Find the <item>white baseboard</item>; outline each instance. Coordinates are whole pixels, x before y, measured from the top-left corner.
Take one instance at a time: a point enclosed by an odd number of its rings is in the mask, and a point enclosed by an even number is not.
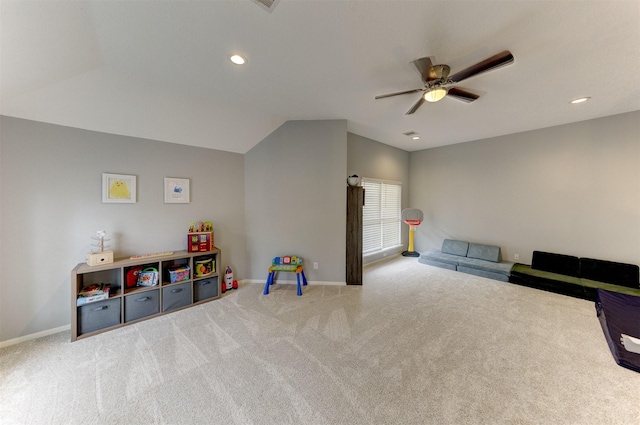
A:
[[[47,330],[35,333],[12,339],[4,341],[0,341],[0,348],[2,348],[10,346],[42,337],[70,330],[70,325],[67,325]]]

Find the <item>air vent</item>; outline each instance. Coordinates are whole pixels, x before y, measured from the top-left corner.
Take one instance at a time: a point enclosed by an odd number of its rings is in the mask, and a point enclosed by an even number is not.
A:
[[[268,12],[271,13],[276,6],[279,1],[280,0],[250,0],[253,2],[257,4],[262,8]]]

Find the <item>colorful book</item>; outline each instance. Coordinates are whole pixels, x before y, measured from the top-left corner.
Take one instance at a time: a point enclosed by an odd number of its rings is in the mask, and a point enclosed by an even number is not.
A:
[[[78,295],[77,302],[77,306],[80,306],[94,302],[101,301],[109,298],[109,294],[107,293],[103,293],[101,294],[88,296]]]
[[[98,301],[104,300],[109,298],[110,284],[98,283],[100,284],[94,284],[83,287],[81,291],[78,294],[77,301],[76,305],[79,306]]]
[[[85,286],[79,291],[79,295],[87,296],[98,295],[105,293],[109,294],[108,293],[110,288],[110,284],[100,283],[96,283]]]

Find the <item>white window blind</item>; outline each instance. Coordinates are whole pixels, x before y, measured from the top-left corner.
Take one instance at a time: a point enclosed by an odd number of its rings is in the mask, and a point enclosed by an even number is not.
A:
[[[363,208],[363,255],[395,246],[401,245],[401,192],[402,187],[400,183],[391,182],[369,179],[363,179],[362,184],[365,190],[365,205]]]

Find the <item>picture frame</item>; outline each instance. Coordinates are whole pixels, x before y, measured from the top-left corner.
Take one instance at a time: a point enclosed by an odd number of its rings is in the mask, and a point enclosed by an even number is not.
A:
[[[164,177],[164,203],[190,203],[190,179],[182,178]]]
[[[137,177],[133,175],[102,173],[102,203],[137,203],[137,193],[136,189],[137,185]]]

